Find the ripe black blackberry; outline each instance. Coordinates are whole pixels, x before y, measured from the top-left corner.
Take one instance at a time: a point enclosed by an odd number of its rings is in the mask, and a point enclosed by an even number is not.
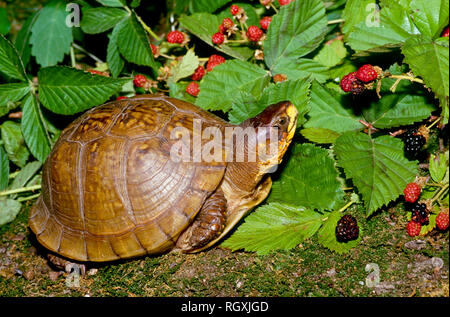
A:
[[[421,135],[417,133],[417,130],[410,130],[405,133],[405,134],[403,138],[404,144],[404,148],[405,156],[410,159],[415,159],[417,158],[419,154],[421,149],[426,142],[425,138]]]
[[[357,239],[359,234],[359,230],[356,218],[350,215],[344,215],[338,222],[336,228],[336,232],[335,230],[336,237],[339,242],[346,242],[348,241]]]
[[[421,203],[415,202],[410,205],[408,209],[410,209],[412,213],[412,215],[411,220],[422,225],[428,225],[429,223],[429,216],[426,204],[425,203]]]

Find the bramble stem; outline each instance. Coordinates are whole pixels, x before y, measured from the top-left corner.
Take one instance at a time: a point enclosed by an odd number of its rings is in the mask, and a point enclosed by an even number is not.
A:
[[[151,29],[141,18],[140,16],[136,14],[136,16],[138,20],[145,30],[157,41],[161,41],[161,40]]]
[[[387,77],[389,78],[398,79],[405,79],[410,81],[419,83],[423,84],[424,83],[423,80],[422,80],[418,78],[406,75],[391,75]]]
[[[339,214],[340,213],[344,211],[355,202],[352,200],[349,202],[339,210]]]
[[[75,43],[72,43],[73,47],[81,51],[97,62],[100,63],[104,63],[101,59],[85,50],[84,48],[79,45]]]
[[[444,192],[448,189],[449,185],[449,183],[448,183],[444,185],[436,195],[432,198],[431,203],[432,204],[441,197]]]
[[[23,197],[21,197],[16,200],[20,202],[31,200],[35,198],[38,198],[40,195],[40,193],[32,195],[31,196]]]
[[[334,19],[336,20],[331,20],[327,22],[328,25],[333,24],[342,23],[340,22],[345,22],[345,20],[343,19]]]
[[[162,53],[159,53],[159,55],[167,59],[175,60],[176,58],[172,56],[167,55]]]
[[[10,190],[2,191],[0,192],[0,196],[5,196],[13,194],[21,193],[23,192],[32,191],[36,190],[41,189],[41,185],[34,185],[34,186],[19,188]]]
[[[439,122],[441,118],[439,116],[432,124],[427,127],[427,129],[431,129],[435,124]]]

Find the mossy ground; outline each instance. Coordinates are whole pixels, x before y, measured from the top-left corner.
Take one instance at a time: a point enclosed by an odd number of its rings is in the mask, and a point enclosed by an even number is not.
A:
[[[0,296],[209,296],[312,296],[316,297],[355,296],[449,296],[449,254],[448,231],[443,233],[434,231],[420,239],[426,242],[424,249],[416,250],[405,247],[405,243],[415,240],[407,235],[404,228],[407,221],[404,211],[393,208],[376,214],[367,221],[360,221],[364,234],[360,244],[348,253],[339,255],[321,246],[314,237],[289,251],[276,251],[264,256],[245,252],[234,252],[218,247],[199,254],[187,255],[171,253],[157,257],[147,257],[95,266],[96,273],[81,278],[79,287],[66,286],[67,272],[55,279],[55,271],[48,265],[43,248],[37,243],[27,227],[28,208],[24,208],[14,222],[0,227]],[[368,288],[365,283],[368,273],[365,268],[368,263],[377,263],[380,269],[380,284],[375,288]],[[432,257],[440,258],[445,262],[441,269],[432,266]]]

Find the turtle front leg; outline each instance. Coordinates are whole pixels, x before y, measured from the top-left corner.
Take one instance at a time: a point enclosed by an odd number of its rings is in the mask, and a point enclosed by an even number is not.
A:
[[[221,189],[219,189],[207,199],[191,225],[179,241],[178,245],[184,252],[194,252],[198,249],[206,245],[221,234],[226,224],[226,210],[227,202]]]
[[[52,253],[47,253],[47,257],[50,263],[54,265],[57,268],[65,271],[70,274],[73,270],[79,269],[81,276],[85,276],[86,272],[86,268],[85,264],[78,263],[74,262],[72,262],[60,256],[56,255]]]

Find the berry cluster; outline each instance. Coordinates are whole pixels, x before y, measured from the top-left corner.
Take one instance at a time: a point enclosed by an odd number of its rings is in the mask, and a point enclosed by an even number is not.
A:
[[[343,215],[345,216],[341,217],[337,224],[335,233],[336,237],[339,242],[346,242],[348,241],[357,239],[359,234],[359,229],[356,218],[350,215]]]
[[[228,18],[224,18],[218,28],[218,32],[214,33],[211,38],[212,43],[216,45],[220,45],[228,42],[231,37],[239,31],[238,25],[234,23],[232,19]],[[272,18],[267,16],[260,19],[260,23],[261,29],[257,26],[253,25],[249,26],[246,30],[241,30],[241,37],[245,40],[256,43],[262,39],[264,35],[264,31],[267,31]],[[242,27],[246,25],[245,22],[248,18],[245,13],[244,9],[236,5],[232,5],[230,8],[230,12],[232,15],[233,19],[237,20]]]
[[[360,67],[356,72],[352,72],[346,75],[341,79],[340,84],[341,89],[346,92],[350,92],[356,95],[361,94],[365,90],[372,87],[372,82],[379,78],[381,74],[381,68],[367,64]]]
[[[194,82],[189,83],[185,90],[187,93],[195,97],[200,93],[199,84],[196,82],[201,80],[206,73],[212,71],[214,67],[225,62],[225,58],[219,55],[215,54],[214,54],[210,56],[206,65],[206,69],[205,71],[205,67],[201,65],[197,67],[197,68],[191,78]]]
[[[425,137],[413,129],[408,131],[403,135],[404,147],[405,156],[410,159],[415,159],[419,156],[421,148],[425,145],[426,141]]]

